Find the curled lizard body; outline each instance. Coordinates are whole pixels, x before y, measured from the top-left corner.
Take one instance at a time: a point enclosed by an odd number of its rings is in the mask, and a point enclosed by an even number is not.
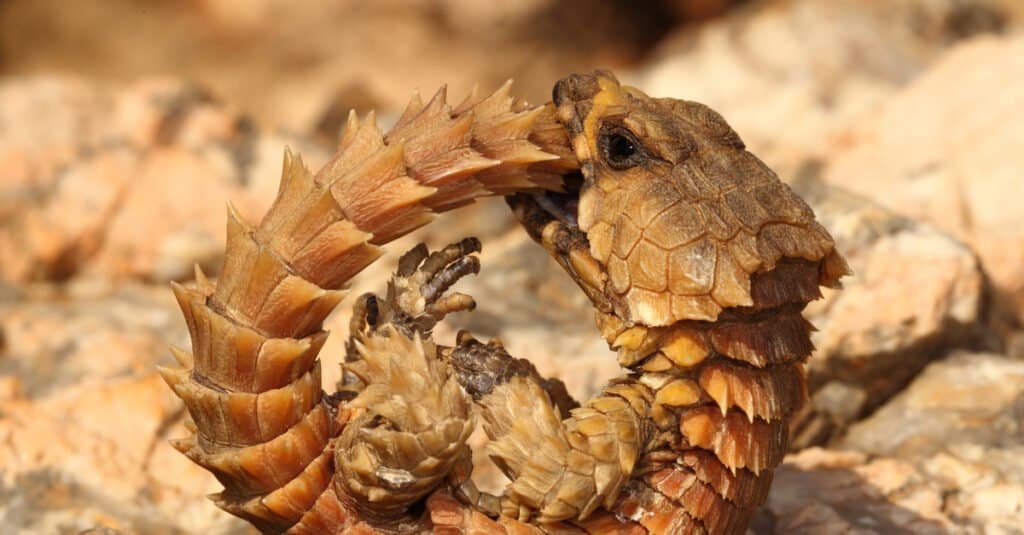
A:
[[[227,258],[219,281],[175,288],[192,335],[193,353],[174,350],[183,369],[163,372],[194,420],[195,435],[176,444],[186,455],[215,474],[225,487],[217,504],[269,533],[414,532],[443,532],[742,533],[770,486],[771,472],[785,452],[788,417],[805,399],[802,363],[812,350],[801,308],[819,295],[818,285],[835,285],[847,268],[809,208],[750,153],[719,115],[695,102],[651,98],[599,72],[570,76],[556,85],[553,105],[529,109],[501,92],[449,109],[441,94],[424,107],[415,100],[386,137],[371,123],[349,122],[338,155],[314,176],[287,153],[279,197],[259,225],[251,228],[230,212]],[[628,372],[581,406],[499,346],[461,337],[454,349],[436,346],[429,328],[447,312],[471,307],[467,296],[442,295],[452,281],[469,272],[471,247],[427,258],[423,250],[404,257],[386,300],[361,300],[346,368],[352,380],[331,397],[321,391],[317,354],[326,336],[321,323],[341,298],[344,283],[381,254],[378,246],[428,222],[434,214],[488,194],[504,194],[525,228],[577,282],[596,307],[598,326]],[[492,441],[490,453],[513,481],[501,497],[480,495],[467,482],[466,438],[472,426],[470,399],[477,403]]]

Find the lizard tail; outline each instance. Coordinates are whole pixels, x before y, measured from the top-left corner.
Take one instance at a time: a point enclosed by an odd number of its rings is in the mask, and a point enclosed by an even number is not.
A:
[[[338,442],[347,418],[355,414],[328,401],[322,390],[318,354],[327,337],[322,322],[344,296],[343,284],[382,254],[381,245],[428,223],[439,212],[469,203],[480,196],[543,188],[558,189],[562,172],[576,165],[550,107],[530,108],[510,97],[508,84],[487,97],[471,97],[454,109],[446,104],[443,88],[427,105],[414,98],[394,128],[384,136],[371,115],[361,122],[351,113],[336,155],[314,176],[297,156],[285,151],[281,183],[276,200],[258,226],[250,225],[230,206],[228,212],[227,249],[221,276],[214,284],[197,270],[195,285],[172,285],[191,335],[192,351],[171,348],[181,368],[160,370],[164,378],[185,404],[190,416],[191,436],[173,442],[175,447],[216,476],[225,489],[213,498],[219,507],[247,520],[265,532],[330,533],[354,522],[349,501],[374,498],[370,493],[345,497],[348,486],[331,484],[339,467],[351,475],[359,472],[357,448],[383,436],[369,434]],[[398,494],[400,500],[410,500],[419,493]],[[349,449],[334,457],[340,443]],[[413,418],[412,406],[404,409]],[[443,462],[435,470],[447,470]]]

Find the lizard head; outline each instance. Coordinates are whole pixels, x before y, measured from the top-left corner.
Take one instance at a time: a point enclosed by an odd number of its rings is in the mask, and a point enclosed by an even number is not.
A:
[[[566,179],[566,193],[521,195],[512,204],[528,229],[545,221],[556,224],[531,231],[573,275],[595,303],[627,324],[662,326],[685,320],[714,321],[724,309],[756,306],[751,280],[786,261],[821,262],[821,284],[834,284],[845,268],[827,231],[817,222],[811,209],[760,160],[746,150],[741,139],[719,114],[702,104],[683,100],[651,97],[634,88],[621,85],[611,73],[574,74],[558,82],[552,93],[557,119],[566,129],[582,175]],[[599,273],[584,274],[586,261],[567,255],[581,256],[580,243]]]

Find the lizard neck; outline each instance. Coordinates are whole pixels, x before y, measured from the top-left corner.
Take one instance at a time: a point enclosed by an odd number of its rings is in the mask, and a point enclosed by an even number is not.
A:
[[[652,393],[651,417],[662,439],[651,444],[650,450],[665,449],[684,451],[699,448],[714,451],[722,464],[731,469],[744,468],[756,473],[776,467],[784,455],[788,439],[788,422],[791,415],[801,407],[806,397],[806,385],[803,363],[814,349],[809,336],[814,327],[801,316],[802,303],[754,311],[725,313],[715,322],[687,321],[663,327],[630,326],[611,316],[600,317],[599,325],[610,346],[617,351],[620,364],[631,371]],[[750,447],[732,448],[725,443],[734,442]]]
[[[649,390],[649,415],[654,431],[640,456],[641,476],[629,486],[614,508],[616,514],[629,518],[663,509],[662,499],[685,512],[690,521],[713,533],[737,532],[749,524],[755,510],[767,500],[774,468],[781,462],[787,450],[790,416],[801,407],[807,395],[803,362],[814,349],[810,341],[811,325],[799,315],[803,306],[788,305],[750,314],[728,314],[713,322],[682,322],[666,327],[651,328],[620,325],[613,319],[603,321],[602,330],[612,346],[618,350],[619,363],[633,372],[635,381]]]

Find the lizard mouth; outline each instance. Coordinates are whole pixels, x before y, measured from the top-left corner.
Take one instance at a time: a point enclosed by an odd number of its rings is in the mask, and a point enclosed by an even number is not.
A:
[[[586,232],[579,227],[579,207],[580,193],[583,186],[583,176],[578,172],[566,176],[563,184],[564,192],[546,192],[520,193],[506,197],[507,202],[523,227],[533,240],[541,244],[570,275],[601,312],[609,314],[614,312],[614,305],[605,292],[605,268],[590,254],[590,244]]]
[[[563,192],[545,191],[515,194],[506,197],[507,202],[523,227],[534,240],[540,242],[545,228],[553,222],[558,222],[563,230],[574,236],[574,241],[586,241],[586,235],[579,227],[578,213],[580,194],[584,180],[582,174],[578,172],[566,175],[563,182]]]
[[[563,183],[564,192],[545,191],[526,195],[524,201],[534,204],[537,209],[541,210],[552,218],[558,220],[571,230],[579,231],[578,212],[580,193],[583,182],[583,176],[577,172],[566,176]]]

